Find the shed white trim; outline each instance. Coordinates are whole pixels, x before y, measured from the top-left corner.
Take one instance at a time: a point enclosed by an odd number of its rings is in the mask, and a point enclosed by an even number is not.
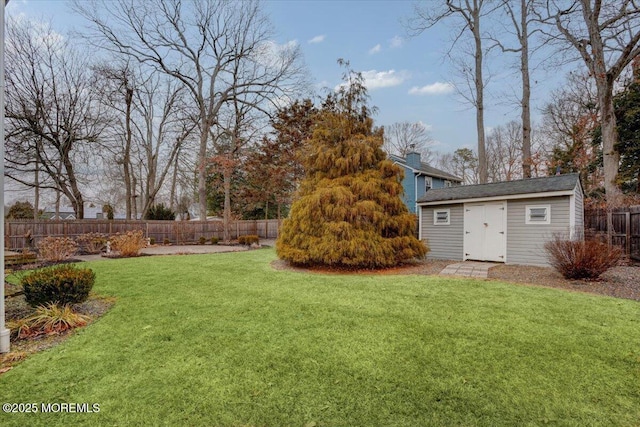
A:
[[[496,196],[476,198],[472,198],[451,200],[447,200],[423,202],[418,203],[419,206],[430,206],[450,204],[456,204],[471,203],[495,201],[514,200],[518,199],[537,198],[565,196],[569,196],[574,194],[572,189],[567,191],[561,191],[538,193],[529,193],[512,195],[502,196]]]

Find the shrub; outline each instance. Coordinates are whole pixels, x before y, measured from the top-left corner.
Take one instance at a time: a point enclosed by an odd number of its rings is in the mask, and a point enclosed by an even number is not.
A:
[[[21,281],[27,303],[33,307],[50,303],[56,303],[64,305],[83,302],[87,299],[95,281],[95,273],[90,269],[81,269],[69,264],[38,270],[23,277]]]
[[[88,254],[97,254],[101,252],[106,246],[107,240],[107,236],[103,234],[99,233],[87,233],[79,236],[76,239],[81,251]]]
[[[170,240],[168,238],[164,238],[163,240],[163,244],[165,245],[169,245],[170,244]]]
[[[548,254],[551,265],[563,275],[566,279],[596,279],[602,274],[610,268],[615,266],[619,260],[622,254],[621,250],[616,247],[610,247],[605,243],[593,240],[568,240],[560,236],[555,236],[554,239],[545,244],[545,248]]]
[[[211,244],[213,245],[217,245],[219,241],[219,238],[216,237],[212,237],[211,240]]]
[[[149,244],[151,245],[155,245],[156,241],[154,237],[150,237],[149,240]]]
[[[37,244],[40,258],[47,262],[51,262],[55,263],[67,260],[73,257],[78,252],[78,245],[73,239],[66,237],[46,237]]]
[[[200,245],[204,245],[206,242],[206,238],[203,236],[202,235],[199,239],[199,243]]]
[[[111,249],[119,253],[120,256],[125,257],[130,257],[139,256],[142,248],[146,247],[147,243],[142,230],[138,230],[136,231],[131,231],[121,234],[117,234],[111,238]]]
[[[175,213],[167,207],[165,207],[163,203],[151,206],[145,215],[143,219],[150,220],[175,220]]]
[[[85,326],[91,318],[87,316],[74,312],[69,305],[59,305],[52,303],[47,304],[37,307],[35,314],[25,319],[20,320],[13,325],[16,329],[15,333],[17,338],[24,338],[46,334],[59,333],[73,328]]]
[[[238,239],[239,244],[248,245],[250,245],[254,243],[259,243],[259,236],[255,235],[246,235],[242,236],[239,236]]]
[[[34,207],[30,202],[26,201],[25,202],[17,201],[9,208],[6,214],[6,219],[34,219]]]

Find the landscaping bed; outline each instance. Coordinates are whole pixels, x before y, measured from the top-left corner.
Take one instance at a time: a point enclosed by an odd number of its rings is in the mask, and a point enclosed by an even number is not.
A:
[[[640,301],[640,265],[621,265],[613,268],[605,273],[597,280],[568,280],[551,267],[545,267],[499,264],[489,269],[488,275],[489,279],[529,285],[535,285],[597,294]],[[409,274],[438,275],[447,265],[460,262],[451,260],[428,260],[412,262],[395,268],[376,270],[349,270],[324,267],[317,267],[305,268],[293,266],[282,260],[276,260],[271,264],[274,269],[327,274],[374,274],[378,275]]]

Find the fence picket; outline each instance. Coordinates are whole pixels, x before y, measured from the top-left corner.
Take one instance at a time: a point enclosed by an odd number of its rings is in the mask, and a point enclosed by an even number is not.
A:
[[[20,250],[35,246],[42,238],[50,236],[75,238],[80,235],[90,233],[97,233],[109,235],[142,229],[146,238],[153,238],[156,243],[163,243],[167,238],[170,243],[185,244],[197,243],[202,235],[208,241],[212,237],[223,238],[223,226],[222,221],[152,221],[104,220],[85,220],[5,220],[5,246],[7,250]],[[244,234],[257,234],[261,238],[277,238],[279,227],[278,219],[272,220],[245,220],[233,221],[230,228],[236,232],[235,238]]]
[[[593,235],[597,235],[606,236],[607,241],[623,249],[627,256],[640,261],[640,206],[629,206],[612,211],[608,211],[604,209],[591,209],[585,210],[585,231]],[[608,230],[609,216],[611,219],[612,229]]]

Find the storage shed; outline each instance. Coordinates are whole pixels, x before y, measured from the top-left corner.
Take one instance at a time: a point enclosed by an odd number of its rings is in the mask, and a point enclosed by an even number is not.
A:
[[[510,264],[549,265],[544,246],[557,232],[573,238],[582,238],[584,226],[583,192],[578,173],[555,176],[485,184],[461,186],[430,190],[418,200],[419,210],[419,238],[426,241],[430,249],[428,259],[473,260],[502,262]]]

